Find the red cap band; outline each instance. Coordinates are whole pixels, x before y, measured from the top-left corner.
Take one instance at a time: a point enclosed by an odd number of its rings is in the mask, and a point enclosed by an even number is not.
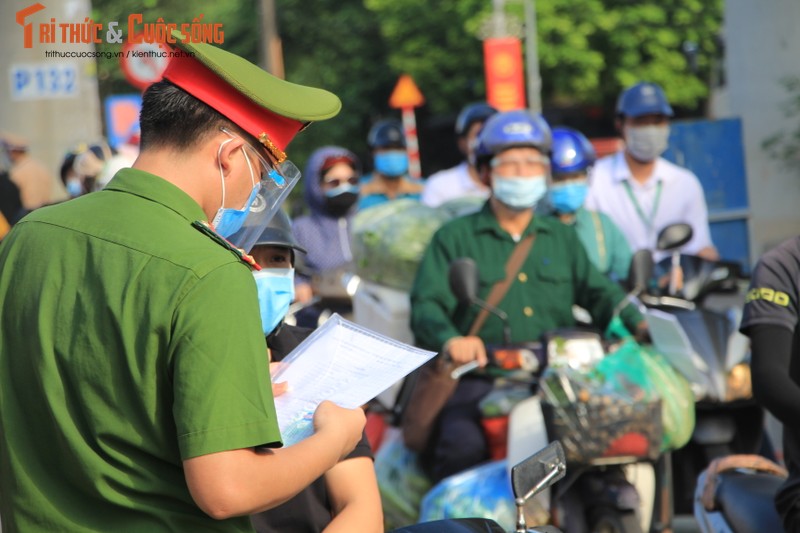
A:
[[[265,133],[270,141],[283,151],[297,133],[303,128],[304,123],[275,113],[255,103],[196,59],[185,54],[180,54],[171,59],[163,77],[216,110],[257,139]]]

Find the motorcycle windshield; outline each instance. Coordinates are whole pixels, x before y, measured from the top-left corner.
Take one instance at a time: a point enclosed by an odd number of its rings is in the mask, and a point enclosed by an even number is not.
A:
[[[674,313],[696,353],[706,364],[708,368],[706,377],[710,387],[709,396],[713,399],[721,400],[725,398],[727,350],[733,326],[725,315],[706,309],[697,309],[695,310],[681,310]]]

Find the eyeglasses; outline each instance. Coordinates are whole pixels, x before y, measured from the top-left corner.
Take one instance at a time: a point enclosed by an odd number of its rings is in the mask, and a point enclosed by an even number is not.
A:
[[[350,176],[352,177],[340,178],[336,178],[324,179],[321,184],[326,187],[336,188],[345,184],[356,186],[358,185],[360,180],[358,176]]]
[[[526,158],[504,158],[496,157],[491,160],[490,164],[492,168],[497,170],[502,174],[532,175],[547,172],[550,162],[549,158],[543,156],[535,157],[531,156]]]
[[[250,144],[247,140],[223,127],[220,127],[222,132],[233,138],[238,138],[244,141],[243,147],[258,160],[260,167],[260,178],[261,182],[268,181],[275,183],[278,187],[284,187],[287,183],[291,183],[300,177],[301,173],[299,169],[290,161],[286,160],[281,163],[269,163],[259,150]]]

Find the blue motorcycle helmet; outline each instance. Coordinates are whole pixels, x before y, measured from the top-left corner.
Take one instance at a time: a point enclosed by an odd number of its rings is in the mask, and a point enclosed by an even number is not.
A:
[[[597,159],[596,152],[588,138],[580,132],[572,128],[560,126],[552,129],[552,140],[551,171],[555,179],[560,175],[587,172]]]
[[[675,115],[669,103],[663,90],[658,84],[650,82],[639,82],[623,91],[618,98],[616,108],[616,113],[618,117],[637,117],[645,115],[657,114],[671,117]]]
[[[549,126],[543,117],[526,110],[513,110],[492,115],[485,123],[478,136],[475,151],[476,166],[487,165],[494,156],[507,149],[517,147],[532,147],[537,149],[545,156],[549,157],[552,144],[552,134]]]
[[[371,127],[368,133],[367,140],[368,147],[372,150],[385,148],[406,149],[406,142],[402,124],[396,120],[384,119],[377,122]]]
[[[457,137],[465,137],[468,133],[472,125],[477,122],[484,122],[490,117],[499,111],[485,102],[476,102],[465,106],[458,115],[455,125],[455,132]]]

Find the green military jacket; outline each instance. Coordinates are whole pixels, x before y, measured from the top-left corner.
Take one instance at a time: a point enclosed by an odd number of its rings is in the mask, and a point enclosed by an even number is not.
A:
[[[534,216],[521,238],[534,233],[536,237],[532,249],[508,291],[498,307],[508,314],[512,343],[538,340],[542,334],[553,329],[575,325],[572,308],[575,303],[589,311],[596,325],[604,331],[611,319],[614,307],[626,296],[621,288],[599,272],[589,259],[575,231],[553,217]],[[480,310],[477,306],[459,304],[449,288],[448,271],[451,261],[461,257],[470,257],[476,261],[480,273],[478,297],[485,300],[492,286],[505,278],[505,265],[516,244],[512,236],[500,228],[488,201],[479,212],[450,221],[435,233],[422,258],[411,292],[411,326],[417,343],[427,349],[440,350],[445,342],[452,337],[466,334]],[[478,334],[486,343],[497,344],[503,342],[503,324],[499,318],[490,315]],[[620,316],[628,328],[635,328],[643,316],[632,306],[627,306]]]
[[[128,168],[119,172],[105,190],[33,212],[14,227],[0,246],[0,429],[0,510],[5,531],[253,531],[247,517],[214,521],[195,505],[186,485],[181,461],[200,455],[261,445],[280,445],[255,284],[250,268],[234,253],[192,225],[206,216],[188,195],[162,178]]]
[[[622,233],[609,217],[603,213],[580,208],[575,214],[574,227],[592,263],[604,274],[616,280],[621,281],[627,279],[632,257],[630,246]]]

